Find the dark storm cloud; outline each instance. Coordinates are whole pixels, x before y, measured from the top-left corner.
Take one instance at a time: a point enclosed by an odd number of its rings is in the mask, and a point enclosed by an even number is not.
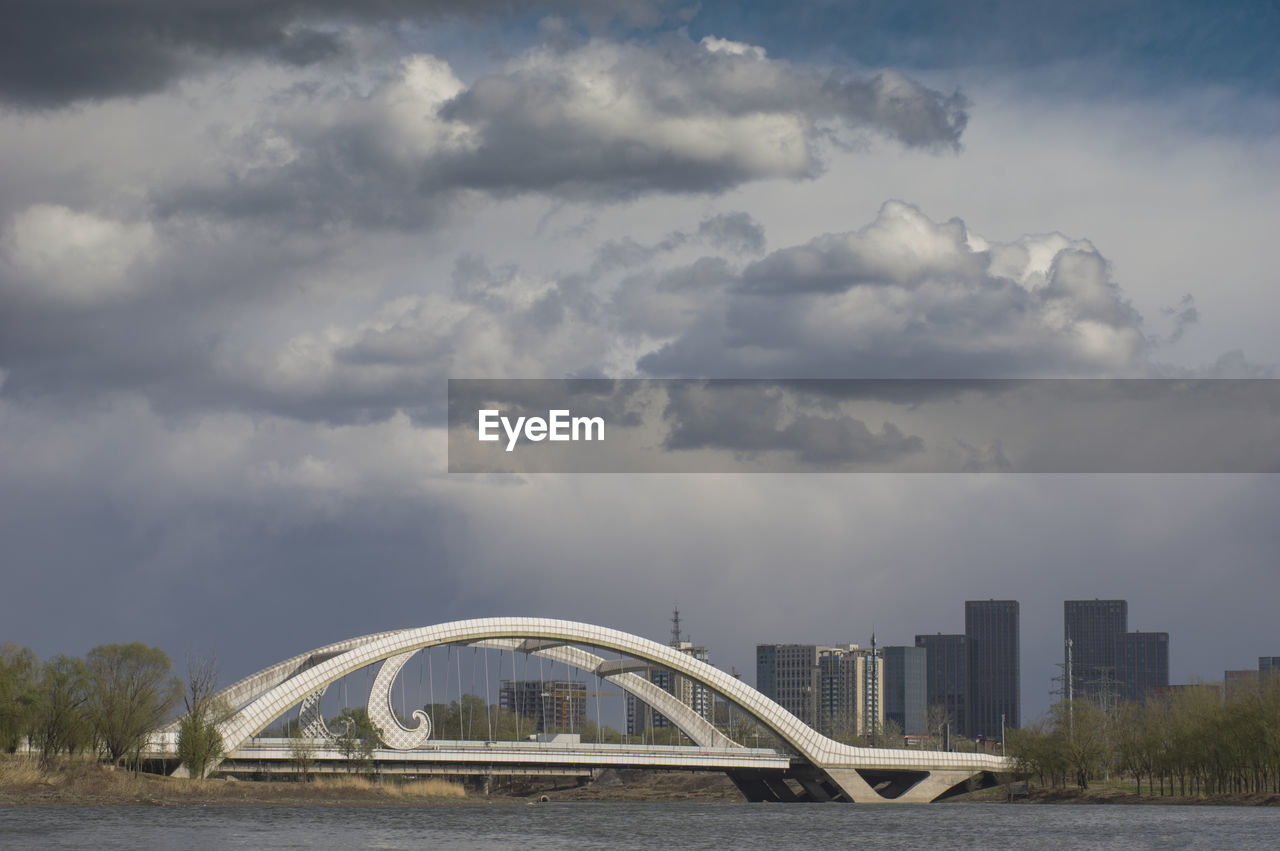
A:
[[[505,13],[577,12],[593,20],[618,16],[631,21],[654,23],[656,3],[626,3],[607,0],[545,0],[525,3],[512,0],[227,0],[16,0],[7,4],[0,34],[0,99],[23,106],[56,107],[76,100],[138,95],[157,91],[211,59],[258,57],[302,66],[342,53],[346,46],[339,25],[350,22],[393,23],[402,19],[437,20],[453,17],[478,18]]]
[[[43,658],[58,652],[80,655],[97,643],[139,640],[162,646],[180,663],[185,649],[215,647],[225,674],[248,673],[270,662],[259,654],[325,644],[335,632],[344,636],[448,619],[464,583],[464,510],[399,474],[419,458],[394,458],[390,480],[369,465],[369,448],[357,437],[344,446],[340,431],[328,431],[332,444],[307,427],[280,421],[251,423],[231,415],[162,420],[129,394],[117,394],[111,402],[87,407],[70,418],[60,406],[0,400],[5,439],[0,446],[0,538],[4,539],[5,593],[0,604],[0,642],[14,640],[34,647]],[[378,601],[336,613],[328,605],[336,599]],[[385,431],[382,445],[413,433],[403,425]],[[55,607],[59,616],[50,618],[44,604]]]

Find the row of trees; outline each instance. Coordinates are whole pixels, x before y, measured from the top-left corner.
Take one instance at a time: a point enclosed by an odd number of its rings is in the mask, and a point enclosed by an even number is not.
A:
[[[180,701],[186,701],[179,739],[179,755],[194,776],[203,776],[208,765],[222,755],[222,742],[215,726],[227,716],[215,697],[217,671],[212,660],[188,660],[189,676],[187,684],[172,675],[171,660],[162,650],[139,643],[101,645],[90,650],[83,659],[60,654],[40,663],[30,649],[10,644],[0,646],[0,749],[12,754],[25,744],[39,753],[43,767],[61,755],[91,754],[114,764],[138,765],[149,734],[167,720]]]
[[[483,697],[468,693],[462,695],[461,701],[425,705],[423,709],[432,720],[433,737],[439,739],[481,741],[514,741],[526,738],[537,731],[537,720],[519,717],[513,710],[495,705],[487,705]],[[620,743],[624,740],[620,732],[607,725],[601,726],[594,719],[587,718],[571,732],[580,734],[583,742],[603,742]]]
[[[1056,705],[1045,720],[1008,734],[1008,749],[1025,775],[1037,777],[1043,785],[1088,787],[1091,781],[1115,776],[1133,778],[1140,794],[1145,783],[1148,794],[1204,794],[1280,792],[1280,678],[1267,678],[1255,688],[1238,688],[1225,695],[1217,686],[1193,686],[1168,695],[1153,696],[1144,703],[1127,703],[1107,713],[1091,702],[1077,700]]]

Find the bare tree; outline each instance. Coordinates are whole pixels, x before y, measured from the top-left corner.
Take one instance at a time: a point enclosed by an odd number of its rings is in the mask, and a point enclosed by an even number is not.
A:
[[[956,732],[954,719],[944,703],[936,702],[928,706],[926,712],[926,727],[930,737],[934,739],[940,748],[946,740],[946,731],[949,727],[953,732]]]
[[[291,757],[301,782],[308,782],[315,762],[316,754],[316,748],[314,740],[309,737],[306,732],[296,725],[289,733]]]

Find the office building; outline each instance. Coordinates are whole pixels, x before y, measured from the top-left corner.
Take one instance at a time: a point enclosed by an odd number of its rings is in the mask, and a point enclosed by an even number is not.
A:
[[[643,671],[635,672],[676,697],[710,723],[714,717],[714,695],[712,691],[694,680],[662,667],[653,667]],[[627,735],[640,735],[648,728],[665,728],[674,726],[667,718],[631,694],[626,695]],[[707,649],[684,640],[681,631],[679,608],[673,610],[671,639],[669,646],[704,663],[709,663]]]
[[[847,741],[857,737],[873,735],[883,726],[884,671],[883,659],[856,644],[832,647],[818,646],[818,700],[816,729],[825,735]]]
[[[895,721],[906,735],[915,736],[927,735],[926,722],[927,692],[927,652],[923,647],[909,646],[891,646],[882,648],[884,717],[886,722]]]
[[[1231,698],[1250,692],[1257,692],[1260,684],[1260,671],[1245,669],[1243,670],[1230,670],[1224,671],[1223,688],[1223,693],[1226,697]]]
[[[1064,677],[1069,678],[1064,691],[1064,697],[1089,700],[1103,707],[1113,706],[1124,692],[1118,673],[1119,660],[1118,655],[1120,636],[1127,632],[1127,600],[1069,600],[1064,602]]]
[[[1144,701],[1149,694],[1169,685],[1169,634],[1164,632],[1133,632],[1121,634],[1118,638],[1116,679],[1119,697],[1129,701]]]
[[[956,735],[965,730],[965,696],[967,657],[964,635],[939,633],[932,635],[915,635],[915,645],[926,650],[926,702],[928,707],[938,707],[937,711],[944,713],[944,735],[947,730]],[[932,735],[939,731],[928,731]]]
[[[884,725],[884,682],[883,659],[855,644],[832,646],[800,644],[757,645],[757,689],[803,721],[825,735],[844,740],[873,734]]]
[[[1020,726],[1020,692],[1019,603],[1012,600],[965,601],[966,684],[966,735],[972,738],[999,739],[1003,727]]]
[[[809,725],[817,728],[818,662],[818,646],[805,644],[757,644],[757,690]]]
[[[654,667],[647,670],[634,672],[671,694],[709,722],[713,720],[714,706],[714,694],[710,689],[691,679],[665,668]],[[664,715],[654,710],[637,697],[628,693],[626,697],[627,731],[628,735],[639,735],[649,728],[659,729],[674,726]],[[708,662],[707,649],[683,640],[672,644],[674,648],[703,662]]]

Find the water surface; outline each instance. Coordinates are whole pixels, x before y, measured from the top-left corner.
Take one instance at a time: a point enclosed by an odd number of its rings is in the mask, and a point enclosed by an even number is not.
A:
[[[943,804],[890,806],[705,803],[552,803],[548,804],[319,806],[49,806],[0,808],[0,847],[69,849],[110,847],[253,848],[337,848],[414,849],[431,846],[459,849],[521,848],[527,851],[567,848],[776,848],[780,847],[969,848],[1186,848],[1273,849],[1280,845],[1280,808],[1197,806]]]

